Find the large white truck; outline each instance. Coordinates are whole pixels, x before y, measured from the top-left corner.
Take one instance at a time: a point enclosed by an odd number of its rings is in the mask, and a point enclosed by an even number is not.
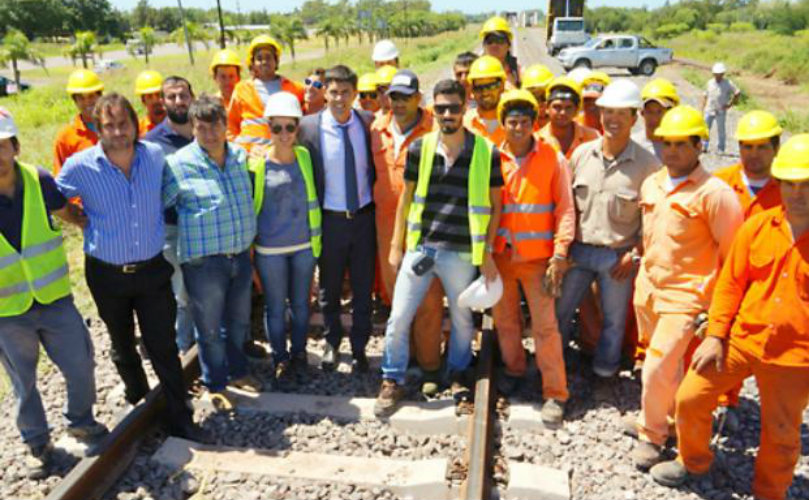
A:
[[[564,48],[584,44],[590,38],[585,29],[583,14],[585,0],[548,0],[548,6],[546,14],[546,46],[550,55],[554,56]]]

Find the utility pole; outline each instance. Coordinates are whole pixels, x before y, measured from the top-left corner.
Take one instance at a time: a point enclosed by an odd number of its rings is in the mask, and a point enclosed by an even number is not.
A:
[[[218,19],[219,23],[220,33],[220,48],[225,50],[226,46],[225,33],[221,3],[221,0],[217,0]]]
[[[402,0],[403,2],[404,10],[404,14],[405,36],[405,45],[407,45],[409,40],[409,30],[410,28],[408,22],[408,1],[406,0]]]
[[[194,60],[192,47],[192,43],[189,36],[189,33],[185,16],[181,1],[182,0],[177,0],[181,21],[183,24],[184,33],[190,62],[193,67],[194,63]]]

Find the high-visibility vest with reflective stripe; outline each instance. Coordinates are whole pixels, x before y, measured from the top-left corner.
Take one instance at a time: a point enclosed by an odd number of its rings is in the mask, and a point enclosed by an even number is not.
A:
[[[554,193],[556,186],[556,173],[559,167],[557,150],[543,141],[539,140],[521,167],[505,154],[501,154],[501,162],[504,184],[502,191],[503,207],[494,247],[496,252],[502,252],[508,243],[516,250],[518,254],[528,260],[552,257],[554,249],[555,210]]]
[[[296,159],[304,180],[307,195],[308,217],[312,250],[315,257],[319,257],[322,249],[322,235],[321,220],[322,216],[315,186],[313,170],[310,154],[306,147],[296,146],[294,148]],[[266,160],[262,157],[251,157],[248,161],[248,168],[255,174],[254,193],[254,210],[257,216],[260,212],[263,204],[266,169]]]
[[[32,306],[35,299],[42,304],[49,304],[70,294],[70,285],[66,255],[62,242],[61,232],[51,228],[39,182],[39,175],[35,167],[18,163],[23,182],[23,213],[21,249],[19,253],[0,233],[0,317],[18,316],[26,312]]]
[[[491,216],[490,183],[491,165],[493,144],[476,134],[468,179],[468,214],[472,253],[472,261],[474,265],[481,265],[483,261],[487,229]],[[438,131],[423,135],[417,185],[408,215],[406,245],[408,250],[414,250],[421,240],[422,226],[422,217],[426,202],[431,174],[438,141]]]
[[[271,135],[268,121],[264,116],[264,104],[256,88],[257,83],[253,80],[247,80],[238,83],[231,98],[231,108],[240,110],[240,116],[229,117],[229,126],[231,127],[232,139],[249,151],[256,145],[269,145]],[[280,77],[281,81],[280,90],[294,94],[303,106],[303,90],[299,85],[284,77]]]

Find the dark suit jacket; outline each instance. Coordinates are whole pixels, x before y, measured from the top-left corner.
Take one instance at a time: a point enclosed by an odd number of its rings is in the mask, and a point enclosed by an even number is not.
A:
[[[319,201],[323,205],[325,189],[325,170],[322,153],[320,132],[323,113],[329,112],[327,108],[315,114],[306,116],[301,119],[298,134],[298,142],[309,150],[312,160],[315,183]],[[370,171],[369,175],[373,183],[375,180],[375,169],[371,149],[370,126],[374,118],[373,114],[367,111],[355,109],[351,111],[361,119],[364,126],[367,154],[367,164]]]

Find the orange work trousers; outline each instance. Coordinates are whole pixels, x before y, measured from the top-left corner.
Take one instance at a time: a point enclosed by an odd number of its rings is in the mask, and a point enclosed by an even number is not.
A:
[[[522,320],[520,302],[519,286],[522,286],[529,308],[531,319],[531,331],[535,344],[535,363],[542,375],[543,397],[565,402],[569,397],[561,339],[554,307],[554,298],[546,294],[542,286],[542,280],[547,267],[547,260],[537,260],[526,262],[515,262],[511,260],[511,255],[508,251],[501,254],[495,254],[494,258],[504,286],[503,295],[500,300],[493,308],[493,317],[496,328],[499,345],[507,374],[515,376],[523,376],[527,368],[526,357],[522,342]]]
[[[742,382],[751,374],[755,377],[759,390],[761,405],[761,421],[760,446],[756,460],[752,491],[754,497],[764,500],[783,500],[792,481],[794,469],[801,453],[801,439],[800,430],[803,412],[809,402],[809,367],[787,367],[763,363],[757,358],[740,349],[732,339],[727,348],[725,363],[720,373],[713,364],[700,373],[689,369],[676,396],[676,425],[678,433],[679,460],[692,473],[699,474],[709,471],[714,456],[709,446],[712,435],[713,412],[719,396]]]

